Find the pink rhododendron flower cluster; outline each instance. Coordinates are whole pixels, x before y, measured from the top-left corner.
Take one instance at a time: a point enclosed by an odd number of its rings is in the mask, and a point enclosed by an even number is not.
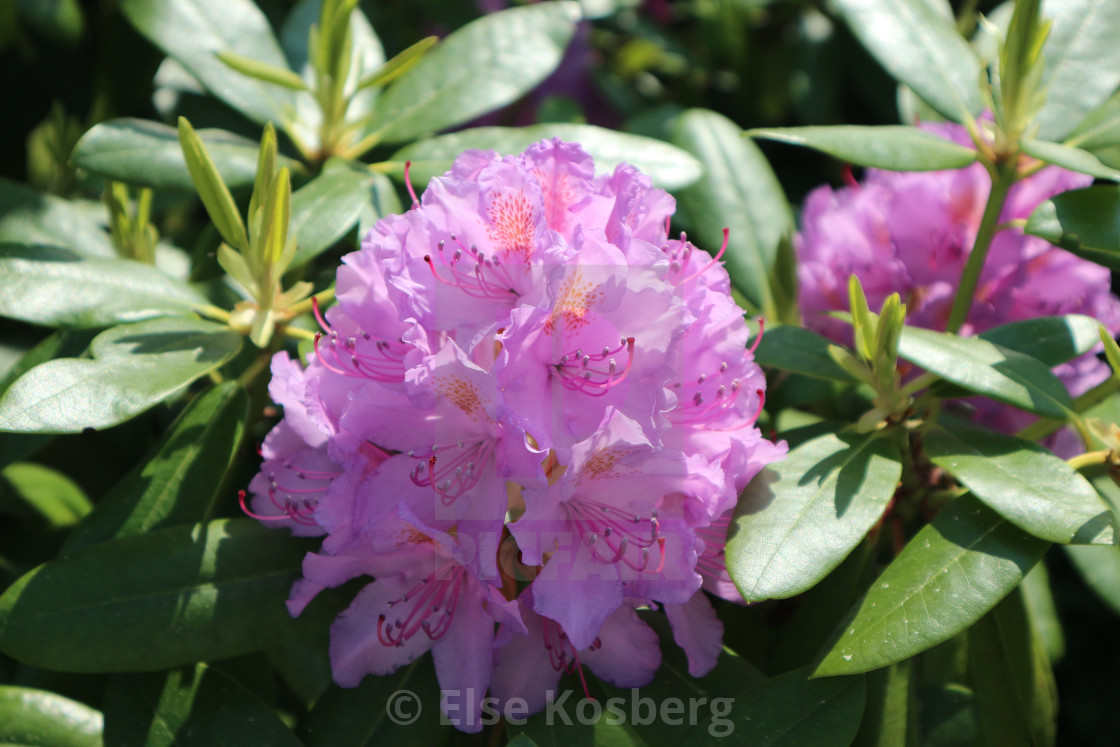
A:
[[[839,342],[850,342],[851,327],[826,315],[828,311],[848,309],[847,284],[850,274],[858,275],[871,306],[877,309],[889,294],[898,291],[907,307],[907,324],[944,331],[964,266],[974,242],[992,182],[980,163],[958,170],[927,172],[894,172],[869,169],[863,181],[835,190],[826,185],[811,192],[804,205],[801,231],[795,238],[800,285],[800,305],[806,325]],[[1079,313],[1098,319],[1114,335],[1120,332],[1120,300],[1110,292],[1110,271],[1016,229],[1004,229],[995,236],[962,334],[977,334],[999,325],[1043,316]],[[1040,203],[1063,191],[1089,186],[1092,177],[1050,166],[1014,184],[1000,216],[1001,222],[1027,218]],[[1108,365],[1088,354],[1054,369],[1075,397],[1108,377]],[[1011,433],[1032,421],[1032,415],[986,402],[978,404],[982,421]],[[954,124],[927,124],[922,127],[965,146],[973,144],[964,128]]]
[[[337,271],[337,302],[320,321],[324,330],[305,368],[282,352],[273,359],[271,393],[285,415],[263,444],[264,466],[251,485],[253,515],[302,535],[325,535],[320,552],[308,555],[288,607],[297,615],[319,591],[361,576],[373,577],[332,626],[330,652],[335,681],[353,687],[367,674],[386,675],[430,650],[443,691],[475,694],[469,701],[443,704],[465,730],[478,730],[481,693],[503,700],[519,696],[538,711],[564,671],[583,673],[582,664],[620,688],[646,685],[661,663],[658,638],[634,610],[663,608],[696,676],[712,669],[721,649],[722,626],[702,589],[735,600],[721,553],[729,517],[739,492],[764,465],[782,457],[786,446],[765,440],[755,426],[766,383],[748,348],[748,330],[721,264],[685,240],[666,236],[674,200],[631,166],[596,177],[592,160],[579,146],[554,140],[536,144],[517,157],[469,150],[406,213],[382,219]]]

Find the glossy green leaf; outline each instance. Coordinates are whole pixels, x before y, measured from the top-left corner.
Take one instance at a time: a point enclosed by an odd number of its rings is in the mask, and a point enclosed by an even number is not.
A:
[[[287,62],[273,34],[266,17],[252,0],[122,0],[120,7],[128,21],[144,36],[180,64],[216,97],[261,125],[266,121],[285,122],[290,121],[294,106],[293,92],[232,71],[215,54],[225,50],[281,68],[287,68]]]
[[[1120,270],[1120,186],[1094,186],[1089,188],[1062,193],[1036,207],[1028,219],[1024,232],[1042,238],[1085,259],[1090,260],[1114,270]]]
[[[164,400],[184,391],[191,382],[230,360],[240,349],[242,337],[227,327],[198,320],[166,318],[115,327],[97,335],[90,347],[92,359],[63,359],[50,361],[35,367],[13,384],[0,400],[0,429],[28,433],[73,433],[88,428],[105,428],[125,421]]]
[[[982,745],[1054,745],[1057,711],[1056,688],[1047,658],[1030,626],[1021,595],[1016,591],[1002,601],[969,630],[969,653],[971,678],[974,688],[977,723]]]
[[[25,745],[29,747],[101,747],[103,720],[100,712],[84,704],[48,691],[30,688],[0,685],[0,745]]]
[[[271,530],[248,518],[212,521],[208,524],[172,527],[89,547],[39,567],[19,579],[0,596],[0,651],[22,662],[44,668],[76,672],[156,671],[204,660],[220,659],[260,650],[296,632],[284,603],[311,543],[293,539],[288,532]]]
[[[70,553],[93,544],[144,533],[155,529],[204,521],[243,438],[248,411],[248,394],[237,382],[228,382],[218,385],[197,396],[184,410],[146,459],[115,485],[99,502],[95,510],[69,537],[63,547],[63,553]]]
[[[828,347],[833,343],[820,335],[805,328],[789,325],[782,325],[766,329],[755,351],[755,361],[764,366],[790,371],[814,377],[849,382],[855,379],[835,362],[828,352]]]
[[[409,141],[424,133],[433,133],[464,122],[517,99],[532,89],[556,68],[574,31],[579,15],[578,5],[570,2],[553,2],[513,8],[483,16],[452,33],[382,93],[368,129],[378,133],[382,142]]]
[[[195,191],[186,165],[176,129],[163,124],[139,119],[121,118],[106,121],[93,126],[79,141],[71,157],[76,166],[103,178],[151,188]],[[257,164],[258,143],[223,130],[203,129],[197,131],[224,182],[232,189],[253,184]],[[295,162],[281,155],[277,166],[295,167]]]
[[[851,30],[882,66],[899,82],[907,85],[926,102],[943,115],[956,121],[962,121],[966,114],[979,115],[983,105],[980,93],[981,69],[976,53],[956,29],[952,19],[939,12],[926,0],[837,0],[836,5]]]
[[[37,244],[65,247],[89,256],[111,258],[117,256],[105,229],[106,211],[101,202],[87,201],[71,201],[40,193],[22,184],[0,178],[0,243]]]
[[[0,315],[46,326],[83,327],[103,327],[165,316],[188,316],[193,308],[206,305],[206,300],[184,282],[174,279],[151,265],[129,260],[88,257],[69,249],[39,245],[0,244]]]
[[[922,442],[932,462],[954,476],[978,498],[1007,519],[1032,535],[1056,543],[1117,545],[1116,517],[1089,482],[1063,460],[1036,443],[985,429],[956,425],[928,430]]]
[[[747,602],[790,597],[809,589],[844,560],[880,518],[893,494],[901,472],[897,447],[890,439],[875,435],[829,434],[808,442],[790,452],[786,459],[771,465],[753,479],[741,496],[729,531],[726,550],[726,565],[733,580]]]
[[[316,704],[301,726],[300,735],[306,747],[335,747],[339,745],[362,747],[399,743],[438,744],[446,741],[453,727],[441,724],[439,715],[440,691],[431,659],[427,655],[387,676],[367,676],[356,688],[344,689],[333,685]]]
[[[1014,322],[993,328],[977,335],[981,339],[1037,359],[1049,366],[1056,366],[1088,353],[1099,344],[1098,332],[1099,322],[1088,316],[1077,314],[1069,314],[1064,316],[1042,317]]]
[[[370,202],[371,175],[346,168],[337,168],[324,172],[292,195],[290,232],[296,236],[298,248],[292,262],[292,267],[297,267],[309,261],[331,247],[355,225],[364,209]]]
[[[173,670],[165,674],[119,675],[112,680],[107,692],[105,742],[106,747],[230,747],[255,744],[279,747],[300,747],[299,740],[274,712],[240,684],[205,664]]]
[[[750,140],[742,137],[742,129],[719,113],[702,109],[691,109],[681,114],[675,122],[673,143],[695,156],[703,166],[704,172],[700,180],[679,194],[680,207],[689,217],[691,239],[714,254],[723,241],[722,228],[730,228],[728,247],[723,259],[734,284],[759,308],[773,318],[768,280],[780,240],[793,230],[793,216],[780,185],[764,156]]]
[[[63,528],[72,526],[89,513],[92,506],[82,489],[70,478],[50,468],[35,463],[15,463],[7,466],[0,473],[0,481],[7,483],[7,487],[29,507],[44,518],[52,528]]]
[[[1024,138],[1020,143],[1023,152],[1033,157],[1051,164],[1057,165],[1069,170],[1093,176],[1099,178],[1120,181],[1120,172],[1105,165],[1093,154],[1080,148],[1039,140]]]
[[[1071,134],[1065,144],[1091,151],[1120,145],[1120,92],[1114,94],[1100,106],[1091,112]]]
[[[866,126],[840,125],[825,127],[762,128],[745,131],[748,136],[812,148],[857,165],[900,171],[924,171],[962,168],[976,162],[977,152],[915,127],[890,125],[886,126]]]
[[[947,640],[972,625],[1021,582],[1051,544],[1027,534],[970,496],[963,496],[941,512],[932,522],[919,531],[873,584],[854,611],[851,623],[843,630],[814,673],[820,677],[869,671],[907,658]]]
[[[867,676],[867,701],[864,716],[854,743],[858,747],[908,747],[917,743],[918,705],[914,692],[915,678],[912,668],[912,660],[905,660],[871,672]]]
[[[899,356],[921,367],[969,390],[1042,416],[1064,419],[1072,407],[1072,401],[1064,385],[1054,376],[1046,365],[1038,360],[979,338],[962,337],[952,334],[906,326],[902,332],[899,347]]]
[[[1041,83],[1046,87],[1046,100],[1036,119],[1040,138],[1051,140],[1063,139],[1120,86],[1120,49],[1115,42],[1120,30],[1120,5],[1106,0],[1044,0],[1041,13],[1053,22],[1043,53],[1045,69]]]
[[[848,745],[854,739],[863,715],[866,694],[864,678],[859,676],[827,679],[811,679],[811,668],[803,668],[766,681],[737,695],[723,724],[722,732],[695,730],[684,745],[695,746],[711,744],[713,737],[733,737],[737,744],[765,747],[829,744]]]
[[[417,142],[402,149],[391,157],[396,162],[412,161],[411,174],[415,184],[426,184],[430,178],[442,174],[451,167],[453,161],[465,148],[492,149],[502,154],[516,154],[542,139],[556,137],[569,142],[577,142],[595,159],[597,173],[609,172],[622,163],[628,163],[649,176],[655,185],[667,189],[681,188],[694,182],[701,176],[702,168],[693,156],[677,147],[661,141],[584,124],[546,123],[523,128],[485,127],[465,130]]]

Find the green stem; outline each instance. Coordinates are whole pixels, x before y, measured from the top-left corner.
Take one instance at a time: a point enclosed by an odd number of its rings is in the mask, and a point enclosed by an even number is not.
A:
[[[961,276],[957,294],[950,312],[947,331],[951,333],[957,333],[966,321],[987,255],[999,224],[999,217],[1008,193],[1016,178],[1014,159],[996,167],[991,189],[973,247]]]

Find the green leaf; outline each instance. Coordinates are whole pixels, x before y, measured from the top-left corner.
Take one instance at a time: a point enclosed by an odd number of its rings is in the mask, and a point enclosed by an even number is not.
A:
[[[1114,270],[1120,270],[1120,186],[1093,186],[1085,189],[1064,192],[1040,204],[1031,214],[1024,230],[1028,234],[1040,237],[1078,256],[1092,261]]]
[[[257,651],[281,640],[296,630],[284,604],[310,543],[293,539],[287,531],[273,531],[248,518],[212,521],[208,524],[171,527],[86,548],[41,566],[20,578],[0,596],[0,651],[32,666],[75,672],[153,671]]]
[[[755,361],[764,366],[790,371],[817,378],[830,379],[848,382],[853,381],[853,377],[836,363],[828,352],[831,342],[818,334],[807,329],[790,325],[767,327],[754,354]]]
[[[41,325],[86,328],[106,327],[116,324],[140,321],[154,317],[190,315],[193,307],[205,305],[206,300],[186,284],[167,275],[153,266],[129,260],[88,257],[69,249],[47,246],[0,244],[0,315]]]
[[[1099,323],[1093,318],[1078,314],[1069,314],[1063,316],[1041,317],[1005,324],[980,333],[977,337],[997,345],[1037,359],[1051,367],[1072,360],[1092,351],[1099,343],[1098,333]]]
[[[248,414],[248,394],[237,382],[224,382],[197,396],[184,410],[153,449],[150,455],[112,488],[94,510],[69,537],[63,547],[63,553],[70,553],[93,544],[144,533],[155,529],[198,522],[205,519],[241,444]]]
[[[974,688],[977,723],[982,744],[1001,745],[1054,745],[1057,711],[1056,688],[1047,658],[1030,626],[1021,595],[1014,591],[986,615],[969,632],[969,653],[971,678]]]
[[[1047,163],[1057,165],[1069,170],[1086,174],[1096,177],[1120,182],[1120,172],[1106,166],[1093,154],[1079,148],[1061,144],[1025,138],[1020,141],[1020,145],[1024,153]]]
[[[370,201],[371,176],[348,168],[338,168],[326,171],[292,195],[290,231],[296,237],[298,249],[292,261],[292,267],[299,267],[330,248],[353,227]]]
[[[237,206],[200,138],[186,118],[180,117],[178,123],[178,135],[184,158],[193,183],[214,225],[225,240],[232,246],[243,251],[248,247],[248,240],[244,224]]]
[[[726,554],[727,569],[746,602],[793,596],[809,589],[844,560],[880,518],[894,492],[901,470],[897,447],[892,440],[875,435],[829,434],[811,441],[790,452],[787,458],[770,466],[753,479],[741,496],[728,535]]]
[[[39,514],[54,528],[71,527],[91,511],[92,505],[80,487],[68,477],[50,468],[35,463],[17,463],[6,466],[0,473],[0,477],[20,499]]]
[[[35,367],[13,384],[0,400],[0,430],[45,433],[73,433],[88,428],[105,428],[125,421],[164,400],[184,391],[191,382],[222,365],[237,353],[241,345],[241,337],[227,327],[198,320],[166,318],[115,327],[98,335],[91,344],[92,360],[78,359],[53,360]]]
[[[765,157],[751,141],[742,137],[742,129],[718,113],[702,109],[692,109],[680,114],[674,126],[673,143],[696,157],[703,165],[704,173],[700,180],[679,195],[680,205],[689,218],[691,237],[713,254],[723,241],[722,228],[730,228],[728,248],[723,258],[733,283],[759,308],[771,318],[775,316],[768,280],[780,240],[793,230],[793,216],[781,187]]]
[[[282,747],[299,747],[300,742],[274,712],[240,684],[205,664],[174,670],[165,674],[119,675],[112,680],[107,690],[105,742],[107,747],[220,747],[255,744]]]
[[[1099,0],[1046,0],[1042,5],[1042,14],[1054,22],[1043,50],[1045,68],[1041,82],[1046,88],[1046,100],[1036,119],[1040,139],[1059,140],[1065,137],[1120,86],[1120,50],[1115,42],[1120,30],[1120,7],[1115,3]]]
[[[440,691],[430,656],[425,656],[387,676],[368,676],[354,689],[343,689],[333,685],[316,704],[301,725],[300,735],[306,747],[335,747],[342,744],[351,747],[373,747],[377,745],[402,743],[435,744],[446,742],[452,727],[441,724],[439,715]]]
[[[64,200],[53,196],[42,194],[19,183],[0,178],[0,243],[43,244],[68,248],[88,256],[112,258],[117,256],[105,228],[105,208],[100,202]]]
[[[358,237],[364,237],[377,221],[390,214],[402,214],[404,210],[392,181],[384,174],[374,173],[368,189],[368,198],[359,215],[358,232]]]
[[[1064,461],[1036,443],[984,429],[958,425],[931,429],[922,440],[932,462],[953,475],[979,499],[1017,526],[1039,538],[1061,544],[1117,544],[1115,515],[1090,483]]]
[[[289,122],[294,108],[293,92],[249,77],[235,74],[215,54],[224,50],[280,68],[287,68],[287,62],[273,34],[266,17],[252,0],[122,0],[120,7],[128,21],[146,38],[179,63],[216,97],[259,124],[269,121]]]
[[[519,98],[548,76],[558,66],[579,18],[578,4],[569,2],[553,2],[514,8],[483,16],[451,34],[383,92],[367,129],[377,132],[384,143],[414,140],[419,134],[436,132],[467,121]]]
[[[1052,593],[1048,571],[1045,563],[1039,563],[1025,578],[1019,589],[1022,594],[1024,603],[1031,625],[1043,647],[1049,661],[1055,664],[1063,658],[1065,651],[1065,638]]]
[[[826,676],[864,672],[901,661],[951,638],[977,621],[1023,580],[1051,544],[1028,535],[970,496],[963,496],[941,512],[932,522],[919,531],[874,583],[854,611],[853,618],[816,669],[815,676]]]
[[[978,58],[970,45],[957,31],[951,18],[947,18],[925,0],[836,0],[836,6],[853,32],[863,45],[896,80],[908,86],[941,114],[956,121],[963,121],[963,116],[979,114],[983,106],[980,90],[981,70]]]
[[[728,718],[723,719],[723,731],[695,731],[683,745],[710,745],[713,737],[734,737],[735,743],[761,747],[838,744],[849,745],[858,731],[865,704],[865,684],[863,676],[812,680],[810,668],[803,668],[764,682],[739,694],[734,698]]]
[[[857,165],[900,171],[924,171],[962,168],[976,162],[978,152],[915,127],[897,125],[877,126],[840,125],[824,127],[759,128],[746,131],[746,135],[812,148]]]
[[[559,123],[546,123],[522,128],[486,127],[465,130],[414,143],[393,154],[392,160],[396,162],[412,161],[411,175],[414,182],[426,184],[431,178],[442,174],[450,168],[454,159],[466,148],[492,149],[502,154],[516,154],[542,139],[556,137],[571,142],[577,142],[595,159],[597,173],[613,170],[620,163],[628,163],[649,176],[655,185],[667,189],[677,189],[693,183],[701,176],[702,168],[692,155],[670,144],[650,138],[618,132],[590,125]]]
[[[140,119],[120,118],[100,123],[91,128],[78,142],[71,156],[74,165],[103,178],[151,188],[194,191],[176,129],[160,123]],[[253,141],[223,130],[205,129],[197,131],[225,184],[234,189],[252,184],[256,173],[259,145]],[[297,167],[292,159],[282,156],[278,160],[278,166]]]
[[[1120,616],[1120,547],[1103,546],[1082,546],[1066,545],[1063,549],[1085,583],[1096,593],[1098,597],[1116,613]],[[1115,511],[1120,505],[1120,490],[1110,476],[1107,468],[1102,465],[1086,468],[1084,475],[1094,486],[1102,497],[1109,501]]]
[[[1120,145],[1120,92],[1114,94],[1100,106],[1091,112],[1070,135],[1064,144],[1092,151]]]
[[[103,719],[101,713],[84,704],[48,691],[24,687],[0,686],[0,744],[42,747],[101,747]]]
[[[918,718],[917,703],[913,690],[915,678],[912,669],[912,660],[905,660],[869,673],[867,677],[867,701],[864,716],[854,743],[858,747],[895,747],[916,744]]]
[[[49,3],[38,0],[15,0],[20,19],[36,31],[57,44],[73,46],[80,40],[85,30],[85,18],[81,3],[76,0],[53,0]]]
[[[907,326],[902,331],[899,348],[900,356],[921,367],[969,390],[1042,416],[1064,419],[1072,408],[1072,400],[1064,385],[1054,376],[1046,365],[1038,360],[979,338],[965,337]]]

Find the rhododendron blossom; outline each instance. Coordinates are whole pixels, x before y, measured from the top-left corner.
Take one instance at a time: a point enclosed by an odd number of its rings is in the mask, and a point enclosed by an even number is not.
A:
[[[309,554],[288,606],[297,615],[319,591],[364,575],[373,578],[332,626],[330,657],[336,682],[353,687],[367,674],[387,674],[430,650],[443,689],[492,693],[501,700],[520,696],[539,710],[565,670],[584,678],[583,665],[621,688],[648,685],[661,661],[658,637],[640,616],[663,610],[697,677],[716,666],[723,628],[703,590],[740,602],[723,564],[723,542],[737,494],[760,469],[783,456],[787,447],[765,440],[754,424],[763,406],[765,382],[752,354],[742,310],[731,300],[729,279],[719,260],[666,233],[675,201],[629,165],[596,176],[592,159],[577,145],[554,140],[537,143],[516,157],[468,150],[405,213],[381,219],[338,270],[336,304],[318,316],[322,329],[305,369],[281,352],[274,360],[271,393],[285,415],[262,446],[265,463],[252,485],[251,513],[267,523],[325,537],[320,552]],[[479,730],[478,696],[458,727]]]
[[[907,307],[908,325],[944,330],[960,279],[978,230],[991,184],[983,165],[977,163],[961,170],[926,172],[897,172],[868,169],[864,181],[841,188],[819,187],[807,197],[802,215],[802,230],[795,238],[800,286],[800,305],[805,325],[841,342],[850,342],[850,327],[826,313],[848,309],[848,277],[858,275],[870,305],[877,309],[889,294],[898,291]],[[1113,335],[1120,333],[1120,299],[1110,292],[1110,271],[1014,228],[1004,228],[993,239],[962,334],[977,334],[1002,324],[1044,316],[1079,313],[1098,319]],[[1028,217],[1041,202],[1065,191],[1090,185],[1092,177],[1049,165],[1012,185],[1000,216],[1001,224]],[[1054,369],[1075,397],[1109,377],[1108,365],[1089,354]],[[1031,415],[985,400],[976,403],[981,419],[1000,430],[1011,433],[1032,421]],[[965,127],[952,124],[924,124],[924,128],[962,145],[973,146]],[[1052,446],[1064,454],[1077,452],[1076,444],[1059,438]]]

